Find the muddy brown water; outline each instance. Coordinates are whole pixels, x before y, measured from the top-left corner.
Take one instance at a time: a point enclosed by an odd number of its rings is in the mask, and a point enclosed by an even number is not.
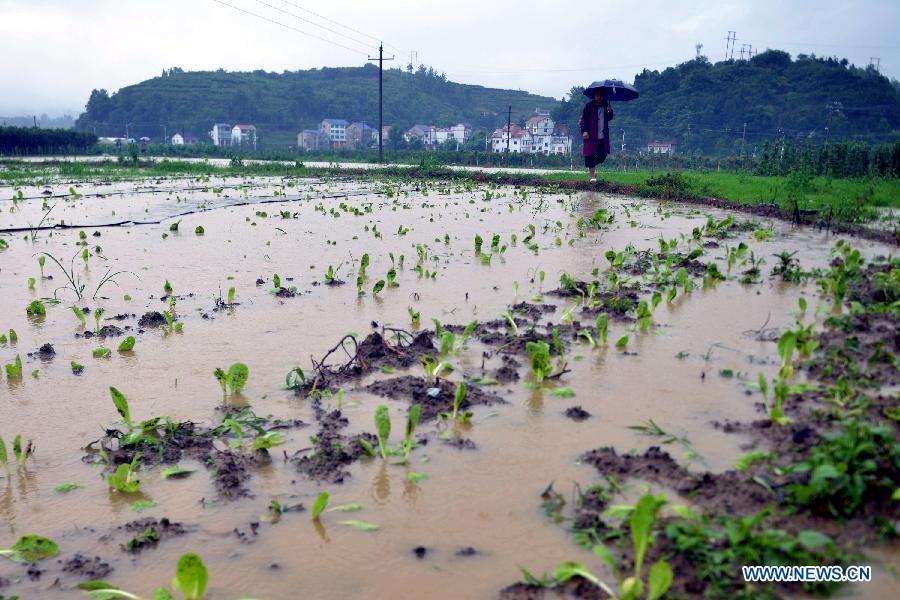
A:
[[[439,442],[433,422],[420,427],[430,443],[413,450],[408,467],[368,459],[353,464],[343,485],[323,485],[303,478],[281,455],[310,447],[316,428],[311,404],[280,387],[292,367],[307,368],[348,332],[372,332],[372,322],[410,328],[407,306],[421,312],[423,325],[495,319],[512,303],[555,289],[563,271],[587,280],[607,249],[650,248],[726,213],[619,197],[529,193],[523,202],[512,187],[441,193],[432,185],[427,196],[415,191],[390,199],[372,184],[351,182],[219,179],[208,183],[182,178],[152,184],[167,191],[145,191],[146,182],[79,186],[83,198],[63,200],[51,216],[58,222],[93,224],[151,216],[161,224],[86,229],[89,247],[102,246],[102,255],[81,261],[78,230],[41,231],[32,244],[26,233],[0,234],[10,247],[0,252],[0,330],[16,329],[18,344],[0,348],[2,363],[21,355],[25,374],[21,381],[0,381],[0,436],[34,438],[38,451],[24,470],[0,482],[0,548],[31,532],[58,541],[63,561],[78,553],[103,558],[114,570],[103,578],[144,597],[170,580],[180,554],[199,552],[211,572],[208,598],[489,598],[520,577],[519,564],[537,573],[550,572],[564,559],[580,560],[602,575],[604,568],[540,511],[540,495],[550,482],[571,500],[575,486],[597,482],[596,471],[576,462],[582,452],[601,446],[640,451],[657,442],[627,428],[651,420],[688,439],[702,459],[693,468],[730,469],[748,441],[713,428],[712,421],[760,417],[743,379],[777,371],[777,348],[747,332],[790,325],[801,293],[810,300],[810,315],[820,302],[814,286],[783,285],[771,279],[750,287],[730,280],[659,306],[651,333],[631,333],[630,353],[573,345],[568,357],[570,372],[557,383],[574,389],[574,399],[528,389],[526,368],[520,369],[521,380],[492,388],[509,403],[476,408],[472,426],[463,432],[477,447],[466,451]],[[273,464],[253,471],[250,498],[220,501],[203,465],[182,462],[197,471],[186,479],[159,479],[159,467],[143,472],[140,496],[109,493],[99,467],[84,464],[82,448],[118,419],[107,389],[114,385],[127,394],[135,420],[159,415],[211,425],[221,422],[222,393],[212,371],[240,360],[250,367],[249,385],[233,403],[253,405],[257,414],[304,420],[310,427],[284,431],[287,442],[273,451]],[[159,331],[139,332],[133,355],[114,352],[121,338],[106,340],[113,357],[95,360],[90,353],[104,341],[75,337],[82,330],[68,306],[76,303],[57,267],[48,260],[42,280],[35,255],[41,251],[74,261],[74,271],[88,290],[79,306],[104,307],[106,317],[163,310],[164,281],[172,284],[184,333],[165,336]],[[824,233],[760,221],[776,235],[766,242],[740,236],[771,270],[780,250],[796,251],[803,267],[825,266],[834,239]],[[73,585],[86,578],[61,572],[55,559],[38,564],[46,573],[32,581],[21,564],[0,561],[1,594],[19,593],[23,598],[79,597]],[[362,391],[378,374],[346,386],[342,407],[351,432],[373,431],[374,406],[387,403],[394,419],[393,443],[400,440],[407,405]],[[120,548],[131,536],[115,528],[145,516],[182,522],[190,531],[132,557]],[[898,564],[895,550],[877,550],[876,582],[844,591],[859,598],[888,598],[897,585],[887,569]],[[12,228],[40,221],[43,185],[21,188],[28,199],[13,213],[10,201],[1,201],[0,225]],[[487,267],[473,253],[476,232],[489,247],[492,234],[520,239]],[[352,513],[325,512],[319,524],[311,521],[308,508],[322,490],[330,491],[332,504],[361,503],[364,510]],[[616,221],[606,230],[577,235],[576,220],[601,207],[611,209]],[[481,375],[483,345],[475,340],[456,362],[456,374]],[[371,286],[391,268],[390,254],[406,256],[396,287],[372,297]],[[308,507],[252,530],[272,499]],[[366,297],[356,297],[354,262],[367,252],[371,258]],[[63,301],[38,320],[25,316],[26,304],[55,294]],[[417,243],[429,248],[425,267],[438,273],[427,281],[414,271]],[[269,293],[274,272],[299,295],[281,299]],[[178,233],[169,233],[170,217],[186,206],[211,210],[182,217]],[[238,307],[214,312],[216,299],[234,285]],[[559,305],[547,318],[557,323],[573,302],[543,294],[543,301]],[[123,272],[94,299],[90,297],[107,268]],[[347,286],[317,286],[330,263]],[[523,247],[528,223],[537,226],[538,253]],[[378,531],[360,531],[339,521],[359,518],[379,525]],[[48,342],[57,354],[49,362],[26,356]],[[889,247],[854,241],[866,256],[892,253]],[[578,404],[592,416],[580,423],[567,418],[563,411]],[[252,204],[270,198],[276,190],[302,198],[278,204]],[[628,333],[629,324],[613,320],[609,339]],[[138,498],[158,503],[138,514],[129,505]],[[707,250],[724,272],[724,247]],[[337,209],[340,203],[370,211],[358,216]],[[61,495],[53,487],[67,482],[83,486]],[[136,317],[107,323],[137,329]],[[70,360],[86,366],[82,375],[73,375]],[[411,483],[409,471],[426,473],[427,479]],[[278,210],[296,212],[296,218],[281,219]],[[738,378],[720,377],[723,369],[733,369]],[[537,272],[547,273],[541,290]],[[69,182],[50,187],[66,192]]]

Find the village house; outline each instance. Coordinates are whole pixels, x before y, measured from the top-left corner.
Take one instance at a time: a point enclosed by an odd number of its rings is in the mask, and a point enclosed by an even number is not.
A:
[[[354,122],[347,126],[346,131],[346,140],[348,147],[356,149],[362,149],[370,147],[374,141],[377,141],[377,129],[370,127],[366,122]]]
[[[517,125],[511,125],[508,132],[506,127],[496,129],[491,136],[491,146],[492,152],[499,153],[506,152],[508,147],[510,153],[530,153],[533,140],[531,133],[528,130]],[[509,144],[507,146],[507,140],[509,140]]]
[[[668,141],[660,141],[654,140],[649,142],[646,149],[649,154],[674,154],[674,142]]]
[[[510,135],[509,152],[514,153],[525,153],[549,155],[566,155],[571,153],[571,138],[560,131],[556,124],[545,111],[539,109],[534,112],[540,113],[528,119],[524,128],[513,124],[510,129]],[[507,127],[502,127],[495,130],[491,137],[491,151],[497,153],[507,152]]]
[[[209,134],[215,146],[228,146],[231,144],[232,134],[232,126],[227,123],[215,123]]]
[[[320,125],[320,130],[326,134],[330,143],[331,148],[335,149],[347,147],[347,129],[349,122],[343,119],[339,119],[325,118]]]
[[[432,143],[435,138],[435,127],[427,125],[419,125],[417,124],[406,131],[402,137],[408,142],[412,141],[413,139],[417,139],[421,140],[423,144],[428,145]]]
[[[170,137],[170,143],[173,145],[186,145],[195,144],[199,141],[194,135],[188,134],[176,133]]]
[[[257,146],[257,131],[255,125],[241,124],[237,124],[232,128],[231,135],[231,142],[232,146],[252,145],[253,149],[255,150]]]
[[[304,129],[297,135],[297,147],[308,151],[325,150],[330,149],[330,139],[327,133],[321,129]]]

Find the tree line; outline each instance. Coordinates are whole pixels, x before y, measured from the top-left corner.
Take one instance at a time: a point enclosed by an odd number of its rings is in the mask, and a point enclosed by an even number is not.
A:
[[[35,155],[81,153],[92,151],[97,143],[97,136],[92,133],[62,129],[46,129],[31,127],[0,126],[0,154],[7,155]]]

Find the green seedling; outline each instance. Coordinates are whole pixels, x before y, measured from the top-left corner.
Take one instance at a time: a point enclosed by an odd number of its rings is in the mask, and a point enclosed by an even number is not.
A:
[[[627,334],[622,336],[616,341],[615,346],[618,349],[623,350],[626,348],[629,341],[629,337]]]
[[[620,600],[636,600],[644,597],[643,569],[645,556],[654,539],[654,528],[659,510],[665,502],[664,498],[656,497],[646,493],[640,499],[631,512],[630,526],[633,549],[634,565],[633,573],[627,577],[620,571],[613,554],[605,546],[598,544],[593,547],[593,553],[611,568],[618,582],[618,594],[610,594]],[[662,598],[671,585],[674,576],[670,566],[665,560],[659,560],[650,567],[647,581],[646,600],[656,600]]]
[[[86,327],[86,319],[84,313],[81,309],[74,305],[70,307],[70,309],[76,317],[83,328]]]
[[[411,324],[415,327],[419,327],[420,321],[421,316],[419,311],[415,311],[412,307],[408,307],[408,313],[410,317]]]
[[[511,336],[517,337],[519,333],[517,324],[514,318],[509,311],[505,311],[501,314],[507,321],[509,325],[509,332]]]
[[[131,418],[129,405],[126,396],[116,388],[111,386],[109,389],[112,401],[118,413],[119,413],[130,432],[134,431],[134,425]]]
[[[409,457],[410,452],[416,442],[412,439],[419,422],[421,413],[421,406],[417,403],[412,406],[408,412],[405,432],[405,436],[403,444],[403,463],[407,462]]]
[[[453,408],[451,413],[442,412],[438,414],[438,419],[446,419],[461,425],[470,423],[473,415],[470,411],[466,411],[460,412],[460,408],[465,398],[467,391],[467,384],[464,382],[459,382],[454,393]]]
[[[171,581],[173,589],[181,593],[185,600],[202,600],[208,583],[208,571],[199,556],[193,553],[185,553],[178,561],[175,578]],[[105,581],[95,580],[78,584],[78,588],[84,591],[87,595],[95,600],[112,600],[116,599],[135,600],[142,600],[139,596],[120,589]],[[175,600],[174,596],[164,587],[159,587],[154,591],[153,600]]]
[[[385,281],[383,280],[379,280],[374,284],[372,292],[373,296],[376,296],[384,289],[385,285]]]
[[[260,450],[264,450],[283,444],[285,440],[282,433],[275,431],[271,431],[261,435],[257,436],[254,440],[252,448],[255,451]]]
[[[249,369],[245,363],[233,363],[226,372],[219,368],[215,368],[214,375],[223,389],[223,395],[225,395],[230,391],[232,395],[239,394],[246,384],[249,377]]]
[[[386,277],[387,288],[395,288],[400,286],[396,281],[397,274],[396,269],[392,268],[387,271]]]
[[[21,356],[17,354],[15,359],[13,363],[8,363],[4,365],[4,369],[6,374],[7,379],[12,380],[21,378],[22,374],[22,362],[20,357]]]
[[[44,278],[44,268],[46,261],[46,257],[43,255],[39,255],[37,260],[40,268],[41,278]]]
[[[328,504],[329,500],[329,493],[326,491],[322,491],[318,496],[314,502],[312,506],[312,519],[317,521],[322,513],[326,508]]]
[[[164,287],[164,291],[166,295],[171,295],[173,292],[173,287],[169,280],[165,280]]]
[[[387,460],[387,444],[390,436],[391,424],[388,406],[381,404],[376,409],[375,415],[376,433],[380,452],[383,459]]]
[[[108,348],[100,347],[102,348],[97,348],[92,351],[93,358],[107,358],[111,356],[112,350]]]
[[[138,491],[140,486],[141,481],[137,476],[136,468],[140,457],[140,453],[135,453],[133,460],[129,463],[119,465],[114,473],[108,475],[107,480],[109,489],[122,493],[134,493]]]
[[[177,232],[179,229],[179,225],[181,221],[182,220],[180,220],[170,224],[169,229],[170,232]]]
[[[198,225],[195,229],[195,233],[196,235],[201,236],[205,234],[205,230],[203,226],[202,225]]]
[[[235,287],[230,287],[227,294],[227,302],[229,306],[233,306],[234,304],[235,299],[236,291]]]
[[[26,308],[26,313],[30,316],[42,316],[46,315],[46,308],[43,302],[39,300],[33,300]]]
[[[28,289],[33,290],[34,290],[36,282],[36,279],[33,277],[29,277],[27,281],[27,285]]]
[[[128,336],[121,342],[117,348],[118,352],[131,352],[134,348],[137,339],[133,336]]]
[[[53,558],[59,554],[59,547],[53,540],[39,535],[26,535],[21,537],[11,548],[5,549],[0,549],[0,556],[4,556],[16,562],[33,562]]]
[[[548,377],[552,375],[553,369],[550,357],[550,347],[546,342],[540,341],[535,342],[530,341],[525,345],[530,358],[531,371],[536,383],[540,384]]]
[[[99,333],[101,328],[101,323],[103,318],[104,310],[102,307],[99,307],[94,310],[93,314],[95,322],[95,333]]]

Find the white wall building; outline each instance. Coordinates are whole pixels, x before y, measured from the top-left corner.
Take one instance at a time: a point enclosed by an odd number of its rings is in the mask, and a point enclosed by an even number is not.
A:
[[[212,130],[209,134],[215,146],[229,146],[231,142],[232,125],[225,123],[215,123]]]
[[[171,136],[170,141],[172,145],[184,145],[185,141],[183,136],[179,133],[175,133],[175,134]]]
[[[231,131],[231,142],[232,146],[244,146],[242,145],[252,146],[255,151],[257,142],[257,134],[256,127],[252,125],[242,124],[236,124]]]
[[[320,125],[320,129],[326,133],[331,143],[332,148],[344,148],[347,144],[347,128],[349,124],[345,119],[337,119],[325,118]]]
[[[533,137],[529,131],[516,125],[511,125],[508,136],[507,128],[499,128],[495,130],[491,137],[491,146],[492,152],[499,153],[506,152],[508,146],[510,153],[531,153],[532,149]],[[507,147],[507,139],[509,139],[509,143]]]

